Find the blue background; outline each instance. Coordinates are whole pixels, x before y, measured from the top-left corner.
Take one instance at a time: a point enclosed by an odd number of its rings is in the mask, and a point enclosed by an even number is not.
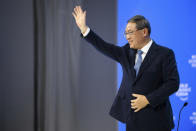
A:
[[[196,83],[195,75],[196,71],[196,68],[191,66],[189,62],[192,56],[192,55],[196,55],[195,41],[196,37],[196,1],[192,0],[177,0],[179,1],[171,0],[126,0],[118,0],[118,44],[121,46],[128,42],[123,35],[127,22],[127,20],[134,16],[139,14],[144,16],[150,21],[151,25],[152,32],[150,37],[159,44],[171,48],[175,52],[176,58],[177,63],[180,76],[180,83],[183,85],[188,85],[188,88],[192,88],[191,89],[187,96],[185,100],[180,99],[180,97],[176,96],[176,93],[170,97],[174,115],[175,131],[177,126],[178,114],[181,108],[185,101],[189,103],[187,107],[184,108],[181,115],[180,127],[179,130],[182,131],[196,131],[196,121],[193,125],[193,119],[196,119],[196,109],[196,105],[194,101],[196,97],[195,95],[196,93],[195,87]],[[118,86],[119,88],[122,77],[122,70],[120,65],[118,65]],[[119,131],[125,131],[125,125],[119,122]],[[193,117],[191,120],[190,117]]]

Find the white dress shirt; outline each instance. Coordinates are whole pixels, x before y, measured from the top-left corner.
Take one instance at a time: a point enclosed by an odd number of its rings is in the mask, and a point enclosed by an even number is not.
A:
[[[146,44],[143,48],[139,49],[143,52],[142,55],[142,63],[147,53],[153,42],[151,39],[148,43],[149,44]],[[135,64],[138,58],[138,54],[136,54],[135,62]]]
[[[90,31],[90,28],[88,26],[87,29],[85,33],[84,32],[83,37],[87,36]]]

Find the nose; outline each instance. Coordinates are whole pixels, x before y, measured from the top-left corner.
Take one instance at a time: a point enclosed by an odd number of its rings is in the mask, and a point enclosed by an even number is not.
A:
[[[126,37],[127,40],[130,40],[131,38],[130,34],[129,36],[128,34]]]

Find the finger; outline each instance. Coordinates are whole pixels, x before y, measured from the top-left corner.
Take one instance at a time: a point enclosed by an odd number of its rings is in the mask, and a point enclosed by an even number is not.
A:
[[[137,107],[131,106],[132,109],[137,109]]]
[[[129,104],[133,105],[136,105],[136,102],[132,102]]]
[[[131,104],[131,107],[136,108],[138,108],[137,105],[133,104]]]
[[[135,105],[131,105],[131,108],[134,109],[139,108]]]
[[[81,6],[78,6],[78,10],[80,13],[83,12]]]
[[[78,9],[78,7],[76,7],[75,9],[74,7],[75,14],[78,15],[79,14]]]
[[[133,112],[137,112],[140,111],[140,108],[138,108]]]
[[[76,9],[79,13],[79,6],[77,6]]]
[[[74,9],[74,13],[76,13],[76,6]]]
[[[81,6],[78,6],[77,9],[77,10],[80,14],[82,11]]]
[[[134,103],[138,100],[136,99],[132,100],[129,101],[132,103]]]
[[[79,11],[80,13],[84,13],[84,12],[81,6],[79,6]]]
[[[135,106],[136,104],[135,103],[131,103],[131,106]]]
[[[73,16],[76,20],[76,15],[73,11],[72,14]]]

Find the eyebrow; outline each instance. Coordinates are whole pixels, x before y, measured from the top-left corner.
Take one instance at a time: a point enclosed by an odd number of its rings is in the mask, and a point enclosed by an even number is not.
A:
[[[133,30],[128,30],[126,31],[125,29],[125,32],[133,32]]]

